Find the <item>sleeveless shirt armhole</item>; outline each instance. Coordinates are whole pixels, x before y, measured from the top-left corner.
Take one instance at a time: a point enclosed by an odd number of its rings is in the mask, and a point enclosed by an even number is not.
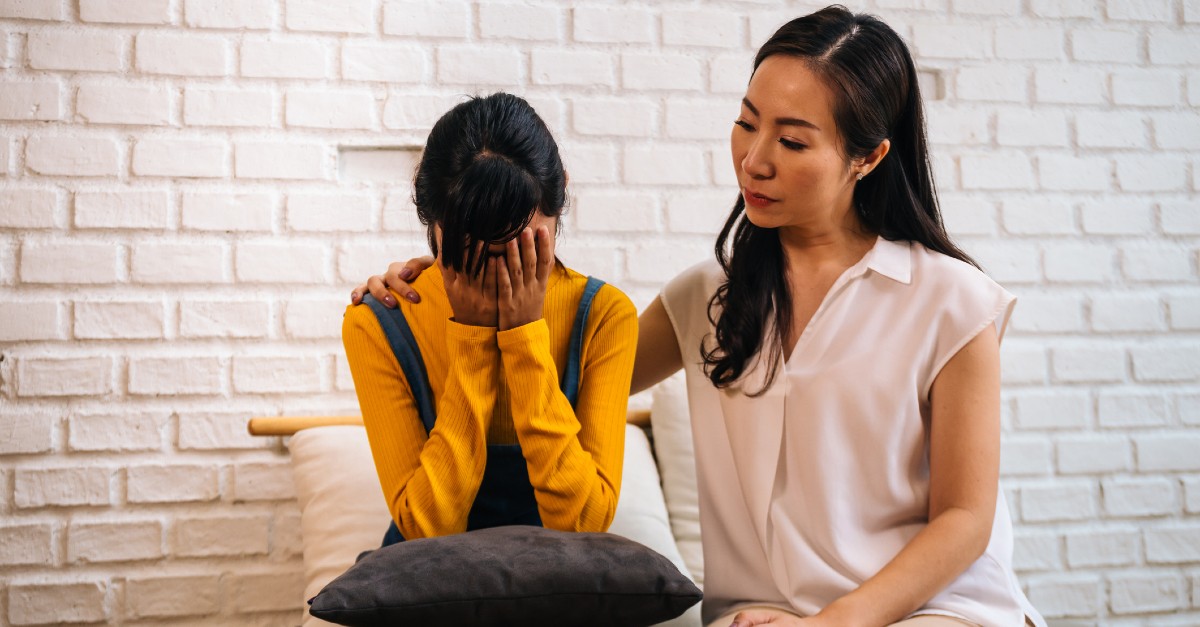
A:
[[[673,331],[677,343],[680,348],[680,354],[683,355],[683,348],[688,344],[687,339],[687,330],[681,327],[681,323],[664,288],[662,295],[662,301]]]
[[[696,264],[681,273],[669,281],[659,294],[671,324],[686,368],[688,364],[687,356],[691,353],[698,362],[700,342],[707,333],[709,322],[707,316],[708,301],[711,295],[706,288],[709,282],[708,277],[715,262],[710,260]]]
[[[988,279],[994,300],[992,306],[974,326],[968,327],[968,331],[959,337],[951,344],[949,349],[937,356],[934,361],[928,379],[922,386],[921,397],[927,399],[934,381],[948,362],[964,347],[990,325],[995,325],[997,332],[997,344],[1002,343],[1012,313],[1016,303],[1016,297]]]

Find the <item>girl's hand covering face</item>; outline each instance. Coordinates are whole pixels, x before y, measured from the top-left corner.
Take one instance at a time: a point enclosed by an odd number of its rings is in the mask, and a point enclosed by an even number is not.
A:
[[[503,331],[525,325],[542,318],[545,294],[554,261],[554,240],[546,226],[538,226],[536,231],[526,227],[517,237],[507,242],[504,256],[498,265],[496,275],[499,329]]]
[[[497,296],[497,275],[504,262],[490,256],[485,263],[483,274],[471,276],[467,273],[459,272],[445,265],[439,255],[437,264],[442,274],[447,295],[454,314],[453,319],[458,323],[472,326],[495,327],[498,321]],[[481,243],[476,254],[486,254]]]
[[[473,277],[444,265],[439,257],[437,265],[442,274],[448,298],[454,313],[454,321],[467,325],[497,327],[502,331],[522,326],[542,318],[545,294],[554,261],[554,240],[546,226],[539,226],[535,231],[527,227],[515,238],[506,243],[502,254],[489,256],[481,275]],[[488,254],[481,245],[477,254]]]

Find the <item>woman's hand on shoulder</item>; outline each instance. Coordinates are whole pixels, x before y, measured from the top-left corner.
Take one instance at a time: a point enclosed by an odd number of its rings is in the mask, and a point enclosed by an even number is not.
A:
[[[499,327],[502,331],[525,325],[543,317],[544,300],[550,274],[554,265],[554,240],[546,226],[540,226],[534,231],[527,227],[515,238],[507,242],[505,255],[498,265],[497,280],[497,299],[499,311]]]
[[[410,285],[422,272],[434,265],[435,259],[431,256],[422,256],[411,259],[406,262],[392,262],[383,275],[376,275],[369,277],[367,283],[358,286],[351,292],[351,303],[355,305],[360,304],[365,294],[369,293],[388,308],[394,308],[399,306],[390,292],[394,292],[413,303],[420,303],[420,296]]]

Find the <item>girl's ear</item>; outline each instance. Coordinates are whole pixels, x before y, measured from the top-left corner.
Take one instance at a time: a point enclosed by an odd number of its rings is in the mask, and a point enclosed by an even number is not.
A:
[[[569,173],[568,171],[564,169],[564,187],[568,186],[569,184]]]

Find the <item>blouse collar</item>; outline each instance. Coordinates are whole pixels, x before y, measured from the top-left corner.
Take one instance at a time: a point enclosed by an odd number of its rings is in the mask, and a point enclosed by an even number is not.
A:
[[[904,240],[891,241],[880,236],[874,246],[867,254],[865,260],[867,262],[865,267],[902,284],[910,284],[912,276],[912,259],[911,242]]]

